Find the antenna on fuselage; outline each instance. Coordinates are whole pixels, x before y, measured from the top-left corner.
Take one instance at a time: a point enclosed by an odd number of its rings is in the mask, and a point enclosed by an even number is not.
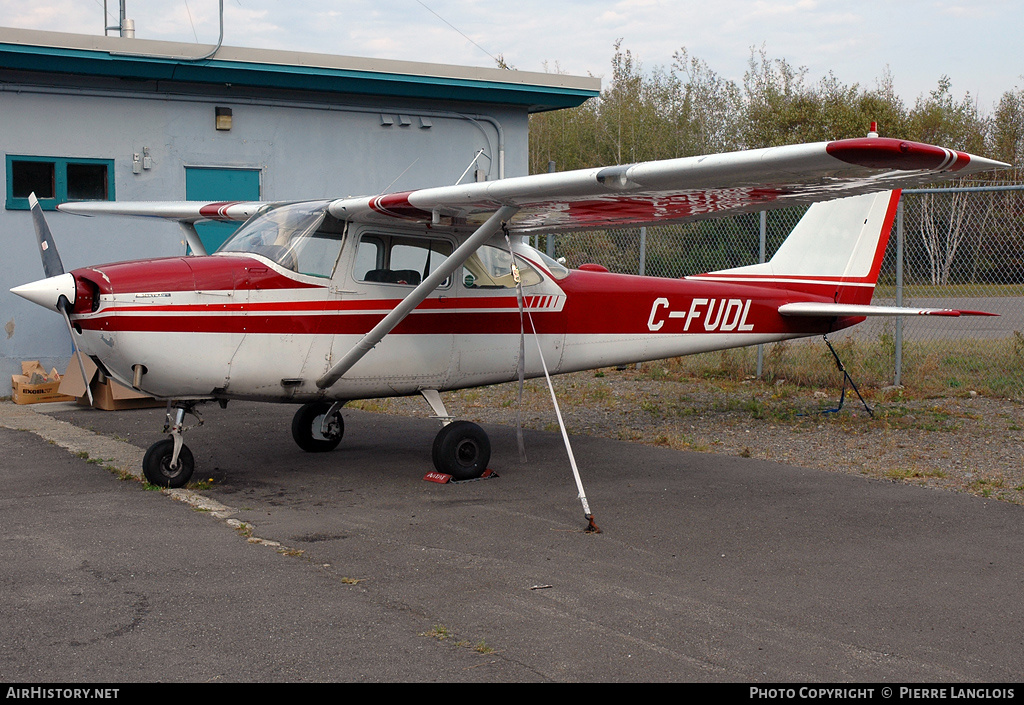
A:
[[[484,152],[484,148],[480,148],[474,155],[469,164],[454,185],[458,185],[466,175],[473,167],[476,163],[480,155]]]
[[[420,160],[418,156],[412,163],[389,183],[378,195],[384,195],[390,192],[391,187],[407,172]]]

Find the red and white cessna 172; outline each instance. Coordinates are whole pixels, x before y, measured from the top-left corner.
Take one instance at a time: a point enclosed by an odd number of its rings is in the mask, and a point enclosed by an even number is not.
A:
[[[145,454],[144,473],[153,484],[181,487],[192,474],[195,460],[181,438],[183,416],[201,402],[241,399],[300,404],[291,428],[297,444],[306,451],[331,451],[343,437],[341,406],[352,399],[421,394],[445,422],[433,445],[435,468],[460,480],[479,476],[487,467],[491,446],[482,428],[449,418],[438,392],[516,380],[520,373],[534,377],[823,334],[853,325],[870,315],[958,315],[976,312],[870,306],[901,186],[928,183],[1008,165],[957,151],[873,135],[861,138],[547,174],[373,196],[293,203],[97,202],[62,204],[63,212],[160,217],[180,221],[194,255],[84,267],[65,273],[40,209],[34,215],[47,278],[11,290],[18,295],[63,314],[79,352],[89,355],[104,373],[149,395],[169,399],[168,435]],[[613,274],[593,266],[571,271],[526,244],[526,234],[685,221],[815,202],[769,263],[673,279]],[[246,221],[216,253],[206,255],[192,225],[201,220]]]

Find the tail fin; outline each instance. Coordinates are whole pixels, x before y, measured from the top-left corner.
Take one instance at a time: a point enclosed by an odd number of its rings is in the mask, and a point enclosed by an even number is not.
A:
[[[709,273],[701,277],[761,283],[776,282],[788,289],[830,298],[835,303],[866,304],[870,302],[879,273],[901,193],[897,190],[868,194],[812,204],[769,262]]]

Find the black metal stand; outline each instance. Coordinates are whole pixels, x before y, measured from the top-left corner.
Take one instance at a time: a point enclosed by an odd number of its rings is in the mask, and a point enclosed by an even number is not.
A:
[[[823,411],[822,413],[835,413],[841,410],[844,404],[847,384],[847,382],[857,395],[869,415],[873,418],[873,412],[860,393],[839,357],[833,346],[825,335],[823,339],[832,354],[838,369],[842,372],[844,376],[842,389],[838,407],[837,408]]]

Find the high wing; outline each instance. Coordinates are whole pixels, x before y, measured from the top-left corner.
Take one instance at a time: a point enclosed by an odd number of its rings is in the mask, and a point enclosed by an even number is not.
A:
[[[262,208],[271,204],[264,202],[213,202],[191,201],[129,201],[123,202],[91,201],[66,203],[58,205],[59,211],[82,215],[116,215],[163,218],[191,224],[202,221],[244,221],[256,213]]]
[[[788,146],[530,176],[335,201],[329,208],[336,217],[370,221],[396,218],[432,222],[439,225],[478,221],[501,206],[518,208],[508,225],[511,232],[522,234],[643,225],[692,220],[792,206],[939,181],[1008,166],[1000,162],[936,146],[888,138],[872,137]]]
[[[59,204],[58,209],[65,212],[83,215],[117,215],[161,218],[178,221],[185,239],[193,254],[203,255],[207,254],[205,247],[195,228],[195,223],[202,221],[245,221],[263,208],[272,204],[263,202],[137,201],[135,202],[78,202]]]
[[[517,209],[508,222],[509,231],[521,234],[630,226],[685,221],[797,205],[943,180],[1008,166],[1000,162],[936,146],[890,138],[868,137],[546,174],[372,196],[339,199],[331,202],[329,211],[338,218],[385,222],[397,219],[433,223],[434,227],[478,225],[501,207]],[[189,224],[202,220],[245,220],[267,204],[263,202],[84,202],[61,204],[60,211],[85,215],[105,214],[162,217]]]
[[[339,219],[369,222],[410,221],[431,223],[434,228],[454,227],[474,229],[458,248],[315,382],[320,389],[329,388],[381,340],[481,246],[503,228],[517,234],[544,233],[687,221],[817,202],[929,183],[1010,165],[942,147],[888,138],[868,137],[529,176],[365,197],[339,199],[329,203],[329,212]],[[214,203],[193,202],[147,203],[87,202],[60,205],[62,211],[86,215],[108,214],[153,216],[179,220],[194,251],[203,252],[192,223],[202,219],[244,220],[268,204],[260,202]],[[837,313],[795,309],[789,315],[833,315]]]

